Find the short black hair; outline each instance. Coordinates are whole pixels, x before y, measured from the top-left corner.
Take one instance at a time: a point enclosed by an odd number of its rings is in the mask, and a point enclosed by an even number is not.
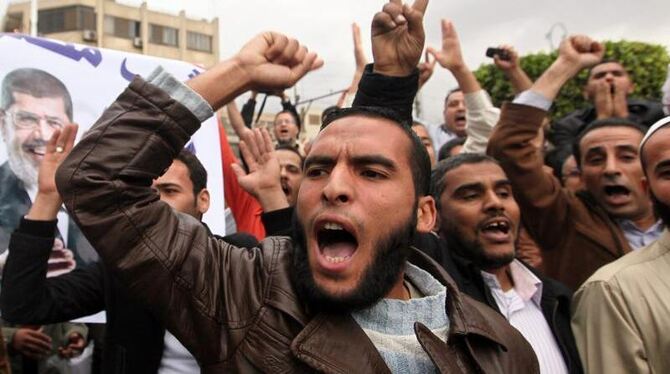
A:
[[[572,144],[572,151],[578,167],[581,167],[581,156],[580,143],[584,136],[590,132],[597,129],[607,127],[626,127],[634,129],[640,132],[644,136],[646,133],[646,129],[636,122],[628,119],[613,117],[609,118],[599,119],[593,121],[584,127]]]
[[[201,191],[207,187],[207,171],[197,157],[192,152],[187,149],[182,149],[175,159],[183,163],[187,168],[189,172],[189,177],[193,185],[193,192],[196,197]]]
[[[428,195],[430,190],[430,159],[427,151],[421,140],[411,128],[412,122],[411,118],[407,119],[402,118],[397,112],[391,109],[383,107],[361,106],[339,109],[330,111],[325,117],[322,125],[320,131],[323,131],[329,124],[338,119],[355,115],[386,119],[398,125],[409,138],[411,142],[410,152],[408,156],[410,163],[415,191],[416,197]]]
[[[444,191],[446,184],[446,176],[448,172],[459,167],[459,166],[467,164],[478,164],[488,162],[499,165],[498,161],[491,157],[484,154],[474,153],[461,153],[438,162],[432,171],[430,181],[430,193],[436,202],[436,205],[439,210],[440,197]]]
[[[567,145],[565,146],[557,147],[547,152],[544,159],[546,165],[552,168],[553,173],[558,179],[562,181],[562,169],[565,162],[569,157],[573,155],[573,150],[571,146]]]
[[[275,151],[281,150],[285,150],[290,151],[296,154],[300,159],[301,168],[303,167],[304,163],[304,159],[303,155],[299,152],[297,145],[293,145],[284,143],[280,143],[275,146]]]
[[[339,110],[341,108],[336,105],[332,105],[324,109],[321,115],[321,119],[322,123],[324,122],[326,117],[328,116],[330,112]]]
[[[594,68],[601,65],[608,63],[615,63],[621,66],[628,75],[628,71],[622,62],[616,59],[612,58],[605,58],[595,65],[594,65],[588,69],[587,78],[587,82],[591,75],[591,74]]]
[[[50,98],[57,97],[63,99],[64,106],[64,110],[69,120],[72,121],[73,115],[73,107],[71,97],[66,87],[59,79],[43,70],[31,68],[20,68],[12,71],[5,76],[2,82],[0,101],[0,109],[6,110],[14,104],[14,93],[23,93],[38,98]]]
[[[466,140],[466,137],[457,137],[448,141],[439,148],[438,155],[438,161],[446,159],[452,156],[450,154],[455,147],[459,146],[463,146]]]
[[[456,92],[462,92],[462,89],[459,87],[455,87],[457,88],[452,89],[449,91],[448,91],[446,96],[445,97],[445,103],[451,95]]]

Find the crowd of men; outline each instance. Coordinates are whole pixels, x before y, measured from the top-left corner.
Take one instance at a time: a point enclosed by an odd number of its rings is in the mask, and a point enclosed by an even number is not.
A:
[[[564,39],[553,63],[534,83],[521,68],[516,50],[502,45],[494,60],[516,91],[514,100],[497,109],[463,60],[459,38],[453,23],[442,20],[442,47],[424,49],[423,17],[429,0],[405,4],[392,0],[371,19],[373,63],[367,63],[357,25],[353,29],[357,67],[352,84],[335,107],[325,110],[319,136],[304,145],[298,141],[302,118],[283,92],[324,62],[296,40],[271,31],[257,35],[235,55],[184,83],[159,67],[148,78],[136,77],[77,144],[70,96],[60,80],[43,71],[25,68],[8,73],[1,85],[0,128],[8,149],[8,161],[0,167],[0,249],[8,248],[2,256],[1,305],[4,343],[0,345],[0,372],[67,372],[67,362],[95,340],[94,371],[108,373],[278,372],[373,373],[670,373],[670,165],[670,108],[655,101],[630,97],[635,81],[620,62],[604,59],[604,45],[581,34]],[[222,131],[225,198],[238,232],[219,237],[201,219],[211,207],[205,167],[185,146],[204,121],[224,107],[241,142],[239,162]],[[444,123],[434,126],[412,118],[413,99],[438,65],[448,70],[459,84],[444,99]],[[548,113],[562,86],[585,68],[589,71],[583,94],[590,105],[553,122]],[[253,126],[257,93],[280,96],[283,108],[270,131]],[[106,328],[101,330],[68,321],[106,310]],[[234,100],[249,91],[253,93],[240,112]]]

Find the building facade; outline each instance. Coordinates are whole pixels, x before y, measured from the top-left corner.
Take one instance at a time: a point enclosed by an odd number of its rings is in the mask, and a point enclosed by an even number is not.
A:
[[[186,18],[184,10],[175,15],[149,10],[145,1],[138,7],[120,4],[112,0],[39,0],[38,5],[38,35],[46,37],[76,43],[190,62],[206,68],[213,66],[219,59],[219,28],[217,17],[211,21]],[[3,31],[28,33],[30,29],[30,2],[12,3],[7,9]]]

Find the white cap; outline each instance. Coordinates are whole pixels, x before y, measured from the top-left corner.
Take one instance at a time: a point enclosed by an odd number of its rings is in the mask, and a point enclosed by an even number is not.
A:
[[[642,152],[643,147],[650,137],[656,132],[660,129],[670,124],[670,116],[668,116],[661,119],[652,125],[647,132],[641,141],[639,149],[640,153]]]

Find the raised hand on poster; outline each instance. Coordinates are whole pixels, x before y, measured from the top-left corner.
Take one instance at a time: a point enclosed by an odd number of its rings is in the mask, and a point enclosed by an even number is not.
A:
[[[51,137],[46,146],[44,157],[40,165],[38,176],[38,191],[34,202],[26,216],[27,219],[36,220],[54,220],[62,203],[62,200],[56,188],[55,179],[55,174],[57,169],[73,148],[78,128],[77,124],[66,124],[62,130],[56,130]]]

